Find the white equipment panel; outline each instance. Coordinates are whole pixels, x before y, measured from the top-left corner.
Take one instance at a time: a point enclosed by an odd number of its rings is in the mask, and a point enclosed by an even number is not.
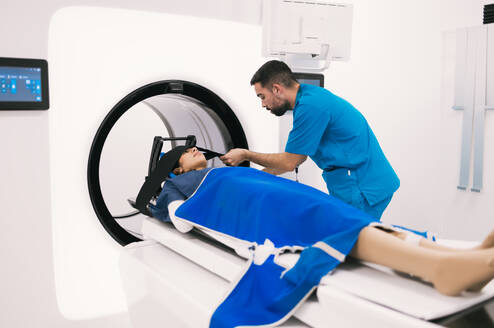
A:
[[[328,67],[330,60],[349,60],[351,45],[353,6],[349,4],[331,3],[320,1],[263,0],[263,56],[267,57],[274,56],[283,56],[285,61],[296,71],[322,71]],[[316,65],[324,62],[321,67]]]

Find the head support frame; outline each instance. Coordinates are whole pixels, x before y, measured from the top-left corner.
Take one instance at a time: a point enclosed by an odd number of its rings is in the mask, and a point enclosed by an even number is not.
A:
[[[150,216],[152,216],[148,208],[149,201],[161,192],[161,185],[177,165],[180,158],[185,151],[190,148],[196,146],[196,138],[193,134],[186,137],[166,138],[158,136],[154,138],[148,170],[148,175],[138,194],[134,207],[144,214]],[[185,139],[185,145],[177,146],[166,153],[160,158],[161,149],[164,141],[181,141]],[[196,148],[205,153],[206,160],[208,160],[218,156],[222,156],[222,154],[198,147]]]

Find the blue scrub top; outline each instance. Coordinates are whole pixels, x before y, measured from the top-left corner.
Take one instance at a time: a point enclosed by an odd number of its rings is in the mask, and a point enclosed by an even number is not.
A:
[[[375,136],[363,115],[347,101],[320,87],[306,84],[300,84],[293,113],[293,127],[290,133],[285,150],[286,152],[307,155],[323,170],[323,177],[329,189],[345,184],[344,180],[349,176],[356,180],[356,184],[371,206],[391,196],[398,188],[400,184],[399,179],[385,156]]]

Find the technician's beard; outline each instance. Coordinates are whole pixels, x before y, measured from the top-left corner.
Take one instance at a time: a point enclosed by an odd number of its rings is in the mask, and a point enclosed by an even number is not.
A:
[[[286,112],[287,111],[291,109],[290,105],[288,101],[285,101],[283,104],[277,107],[271,108],[271,111],[274,115],[279,116],[283,116]]]

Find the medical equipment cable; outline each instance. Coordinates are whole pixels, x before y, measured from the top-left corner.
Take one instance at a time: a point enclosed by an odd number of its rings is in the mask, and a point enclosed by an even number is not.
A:
[[[117,216],[113,216],[114,219],[122,219],[131,217],[136,215],[140,213],[138,210],[137,211],[131,212],[127,214]]]

